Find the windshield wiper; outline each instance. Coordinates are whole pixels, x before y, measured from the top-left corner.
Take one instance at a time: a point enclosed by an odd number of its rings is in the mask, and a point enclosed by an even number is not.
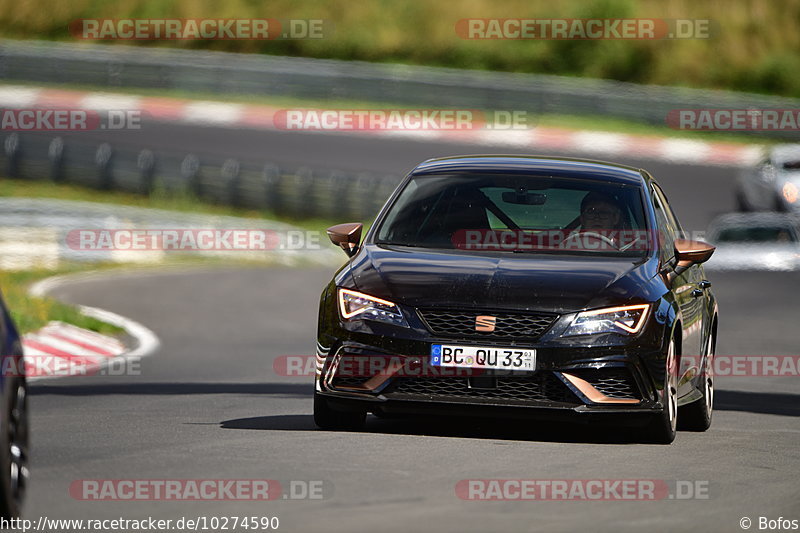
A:
[[[422,245],[414,243],[399,242],[387,241],[375,241],[375,244],[380,245],[400,246],[409,247],[423,247]]]

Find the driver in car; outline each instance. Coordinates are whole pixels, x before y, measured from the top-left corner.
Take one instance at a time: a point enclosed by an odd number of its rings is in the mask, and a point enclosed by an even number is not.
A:
[[[580,225],[571,232],[561,244],[560,247],[580,247],[582,244],[591,249],[598,249],[596,238],[602,241],[599,246],[603,248],[613,247],[618,248],[616,233],[622,226],[622,210],[617,202],[612,196],[598,192],[589,192],[581,201],[579,220]]]
[[[614,199],[610,196],[596,192],[590,192],[583,199],[581,203],[580,222],[580,229],[583,231],[595,231],[602,234],[606,234],[611,231],[619,229],[622,216],[621,210]]]

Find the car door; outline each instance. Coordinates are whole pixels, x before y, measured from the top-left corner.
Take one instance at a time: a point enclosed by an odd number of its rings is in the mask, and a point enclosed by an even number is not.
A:
[[[692,392],[691,379],[696,373],[700,358],[705,320],[705,291],[700,288],[703,274],[701,265],[693,265],[673,279],[671,288],[681,312],[682,335],[678,395],[679,397]],[[674,260],[674,240],[686,236],[659,186],[654,183],[652,189],[654,207],[659,229],[660,237],[664,243],[663,250],[666,255],[665,260]]]

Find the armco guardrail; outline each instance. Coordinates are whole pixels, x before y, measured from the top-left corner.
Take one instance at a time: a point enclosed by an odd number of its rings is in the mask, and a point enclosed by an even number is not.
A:
[[[0,81],[73,84],[133,88],[157,88],[221,94],[237,93],[386,102],[417,107],[524,110],[529,112],[607,115],[663,124],[669,110],[681,108],[800,108],[799,100],[702,90],[646,86],[598,80],[432,68],[158,48],[46,42],[0,41]],[[140,193],[192,194],[207,201],[266,210],[300,218],[319,217],[370,219],[399,181],[399,177],[303,168],[285,169],[266,161],[259,167],[233,159],[212,161],[202,153],[164,154],[155,147],[135,152],[107,143],[97,143],[80,138],[17,133],[4,134],[0,154],[0,174],[27,179],[44,179]]]
[[[175,89],[197,92],[290,96],[320,99],[332,98],[391,103],[416,106],[520,110],[536,113],[579,114],[603,115],[663,125],[669,112],[676,109],[697,108],[725,109],[800,108],[800,100],[743,93],[645,85],[580,78],[449,69],[400,65],[158,48],[69,43],[2,41],[0,45],[0,80],[35,82],[88,84],[102,86]],[[797,136],[792,131],[786,137]]]
[[[294,218],[325,218],[367,220],[373,216],[400,181],[400,176],[348,173],[307,168],[285,169],[268,162],[258,167],[232,159],[221,161],[209,161],[201,155],[191,154],[179,157],[146,149],[137,152],[118,148],[109,143],[91,144],[73,137],[66,141],[61,137],[13,132],[4,136],[0,154],[0,174],[13,178],[69,183],[105,190],[117,190],[147,195],[154,194],[195,197],[208,202],[269,211]]]

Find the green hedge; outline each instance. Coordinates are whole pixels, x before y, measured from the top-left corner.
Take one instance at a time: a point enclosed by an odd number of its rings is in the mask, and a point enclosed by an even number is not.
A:
[[[357,60],[398,62],[455,67],[542,73],[615,79],[633,82],[739,90],[800,97],[800,31],[800,0],[738,0],[711,2],[692,0],[543,0],[463,0],[459,1],[419,0],[227,0],[223,2],[208,0],[73,0],[69,2],[0,0],[0,35],[12,38],[72,39],[66,26],[77,18],[228,18],[325,19],[335,26],[331,37],[322,40],[266,41],[173,41],[157,45],[259,53]],[[711,19],[712,39],[654,40],[557,41],[465,40],[456,35],[455,23],[464,18],[609,18],[615,17]],[[149,47],[154,43],[138,42]]]

